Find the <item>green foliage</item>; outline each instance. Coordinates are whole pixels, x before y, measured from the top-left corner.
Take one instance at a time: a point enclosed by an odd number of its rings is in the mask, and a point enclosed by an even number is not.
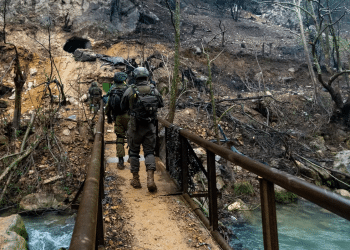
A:
[[[169,92],[169,88],[166,86],[164,86],[160,91],[161,94],[164,95],[168,94]]]
[[[284,204],[288,204],[296,201],[298,197],[297,195],[291,192],[287,192],[283,191],[284,192],[276,192],[275,194],[275,198],[276,202]]]
[[[252,185],[248,182],[247,181],[243,181],[243,182],[236,183],[234,186],[234,194],[237,195],[252,195],[254,193],[254,189]]]
[[[69,187],[65,186],[64,188],[63,186],[63,189],[69,196],[72,192]]]
[[[22,133],[24,131],[20,130],[16,130],[16,137],[19,137]]]

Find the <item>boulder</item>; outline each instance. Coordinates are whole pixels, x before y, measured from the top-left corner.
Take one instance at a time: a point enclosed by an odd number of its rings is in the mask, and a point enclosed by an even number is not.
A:
[[[226,184],[225,183],[222,177],[221,176],[217,176],[216,179],[216,186],[218,190],[222,190]]]
[[[228,210],[230,211],[239,210],[244,210],[248,209],[247,205],[240,199],[236,199],[238,200],[232,204],[228,206]]]
[[[69,136],[70,134],[70,130],[68,129],[64,129],[66,130],[63,130],[62,134],[66,136]]]
[[[195,148],[193,149],[197,156],[202,162],[206,161],[207,156],[206,154],[206,150],[202,148]]]
[[[139,20],[141,23],[148,24],[156,24],[159,20],[158,16],[154,14],[154,13],[147,10],[143,10],[140,14]]]
[[[199,47],[195,46],[194,48],[193,46],[194,53],[197,55],[201,55],[202,53],[202,51]]]
[[[0,218],[0,249],[13,250],[27,250],[27,244],[26,239],[28,235],[27,234],[24,223],[20,215],[17,214],[6,217],[4,217]]]
[[[326,151],[325,142],[324,138],[321,136],[317,136],[314,140],[310,142],[310,146],[311,146],[315,149],[317,150]]]
[[[291,192],[290,192],[283,188],[277,185],[274,185],[275,197],[276,202],[284,204],[288,204],[293,202],[297,199],[297,195]]]
[[[335,190],[335,194],[336,193],[344,197],[349,198],[350,198],[350,192],[344,189],[337,189],[339,190]]]
[[[76,49],[74,52],[74,57],[76,61],[86,62],[87,61],[96,61],[97,56],[96,55],[94,52],[88,49]]]
[[[37,73],[37,69],[35,68],[31,68],[29,71],[31,76],[35,76]]]
[[[294,12],[289,9],[276,5],[270,6],[267,4],[265,4],[261,6],[261,10],[260,11],[265,14],[262,14],[262,18],[268,19],[270,21],[277,25],[280,25],[287,28],[293,29],[297,28],[299,23],[297,17]]]
[[[4,145],[8,144],[9,140],[8,139],[5,135],[0,135],[0,145]]]
[[[20,202],[20,207],[23,209],[28,211],[33,210],[43,209],[50,208],[58,208],[60,204],[59,203],[55,198],[53,194],[41,193],[33,193],[35,194],[30,194],[24,197]]]
[[[87,94],[83,94],[85,95],[81,96],[80,100],[79,98],[80,102],[86,102],[88,98]]]
[[[350,174],[350,150],[346,150],[338,153],[334,158],[334,169],[340,171],[344,173]]]

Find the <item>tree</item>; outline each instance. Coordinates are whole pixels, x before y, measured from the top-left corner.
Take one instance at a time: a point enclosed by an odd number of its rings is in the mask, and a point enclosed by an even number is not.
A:
[[[16,132],[20,129],[20,125],[21,107],[21,100],[23,89],[23,87],[26,81],[26,73],[24,73],[28,70],[26,68],[23,73],[23,70],[23,69],[20,64],[19,55],[17,49],[18,48],[14,45],[13,44],[16,55],[15,56],[14,70],[15,72],[14,82],[15,84],[15,107],[14,111],[13,124],[14,134],[16,137]]]
[[[301,36],[303,43],[305,55],[306,55],[306,59],[308,66],[309,73],[315,90],[315,94],[317,94],[317,87],[316,89],[317,83],[316,76],[314,71],[313,70],[312,62],[310,56],[309,50],[307,46],[308,44],[306,40],[304,29],[303,21],[300,9],[301,4],[302,0],[297,0],[298,2],[295,0],[293,0],[294,4],[296,4],[296,6],[295,9],[298,16],[300,27]]]
[[[174,69],[172,82],[170,94],[171,94],[169,107],[168,122],[173,123],[175,115],[177,93],[178,83],[180,81],[179,72],[179,68],[180,60],[179,62],[180,42],[180,0],[176,0],[176,7],[174,15],[174,17],[168,2],[167,0],[167,2],[171,15],[171,17],[175,32],[175,44],[174,65]]]
[[[215,4],[219,10],[223,11],[223,15],[226,10],[228,10],[225,8],[229,8],[230,10],[231,15],[233,19],[233,20],[238,21],[241,11],[241,10],[247,8],[245,7],[251,3],[251,0],[216,0]]]
[[[3,21],[3,42],[6,43],[6,16],[8,7],[10,0],[4,0],[3,3],[2,9]]]
[[[310,33],[308,45],[311,45],[311,54],[313,58],[313,62],[316,69],[317,79],[319,84],[328,91],[335,106],[333,113],[333,117],[345,117],[348,124],[350,115],[350,94],[348,91],[344,93],[340,89],[335,83],[336,80],[340,80],[342,75],[348,76],[350,74],[350,70],[343,70],[340,52],[341,48],[340,41],[340,22],[346,14],[344,5],[344,1],[319,0],[311,1],[307,0],[305,3],[307,7],[301,7],[302,0],[298,0],[298,2],[290,3],[283,3],[283,6],[291,6],[298,9],[297,13],[301,11],[306,15],[310,17],[315,27],[315,31]],[[321,56],[324,55],[328,59],[330,50],[333,50],[335,55],[334,60],[335,71],[328,65],[328,69],[331,76],[328,80],[325,80],[325,75],[321,68]],[[331,35],[332,44],[330,43],[328,35],[328,29]],[[345,102],[343,96],[347,94],[347,99]],[[307,41],[303,39],[305,45]],[[301,19],[301,14],[298,18]],[[309,52],[306,50],[305,54]]]
[[[329,93],[335,105],[334,115],[339,113],[343,116],[348,116],[350,111],[349,109],[350,103],[350,95],[347,91],[348,98],[344,103],[343,99],[343,94],[338,86],[334,82],[341,77],[340,76],[349,74],[350,70],[342,70],[342,63],[340,53],[340,29],[336,30],[336,26],[346,14],[339,16],[336,21],[333,20],[336,11],[340,11],[339,4],[337,4],[332,8],[329,0],[322,1],[318,0],[315,4],[311,2],[308,3],[310,9],[306,13],[312,17],[316,28],[316,33],[314,38],[310,42],[312,49],[312,54],[317,73],[317,77],[319,82]],[[323,37],[324,32],[329,29],[332,36],[333,46],[336,56],[335,60],[336,72],[332,70],[331,71],[332,76],[328,80],[324,80],[325,77],[321,69],[321,64],[317,52],[318,51],[327,55],[330,48],[326,46]],[[321,44],[318,50],[317,48],[317,44]],[[316,15],[315,6],[318,10]],[[330,46],[328,42],[328,46]]]
[[[210,60],[209,54],[207,53],[202,45],[204,55],[205,54],[207,61],[208,72],[208,76],[207,85],[209,85],[210,92],[210,96],[212,107],[213,123],[215,134],[216,139],[218,144],[220,144],[220,141],[218,127],[218,121],[216,115],[216,108],[215,101],[214,90],[212,82],[212,76],[211,67],[211,63],[217,59],[222,53],[224,50],[221,51],[214,59]]]

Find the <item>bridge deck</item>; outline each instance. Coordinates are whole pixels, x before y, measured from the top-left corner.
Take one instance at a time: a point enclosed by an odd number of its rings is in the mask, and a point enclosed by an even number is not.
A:
[[[131,176],[129,163],[126,163],[126,169],[122,170],[117,169],[116,163],[107,163],[106,172],[106,176],[112,176],[113,181],[106,182],[106,189],[112,199],[111,202],[104,205],[104,211],[106,234],[106,249],[153,249],[151,250],[164,249],[220,249],[205,227],[187,205],[181,196],[172,195],[168,196],[177,192],[176,187],[167,174],[162,163],[157,158],[157,170],[155,176],[155,180],[158,188],[158,192],[154,194],[150,194],[147,189],[146,182],[146,174],[144,162],[141,162],[140,179],[141,179],[142,189],[135,189],[131,187],[130,182]],[[105,157],[110,160],[115,157],[116,153],[115,144],[106,144]],[[112,132],[106,132],[105,140],[115,140],[115,134]],[[112,131],[112,126],[108,125],[107,130]],[[111,211],[115,211],[114,215]]]

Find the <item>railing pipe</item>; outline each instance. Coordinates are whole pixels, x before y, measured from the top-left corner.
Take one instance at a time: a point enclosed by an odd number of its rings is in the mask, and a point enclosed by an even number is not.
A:
[[[180,129],[180,134],[200,146],[242,167],[247,170],[252,172],[259,176],[292,192],[346,219],[350,221],[350,201],[330,191],[325,190],[296,177],[286,173],[270,167],[246,157],[233,152],[228,149],[208,141],[196,135],[185,129]],[[158,119],[166,127],[172,126],[169,122],[163,119]]]
[[[102,149],[103,151],[104,122],[104,117],[103,108],[101,108],[99,112],[99,117],[96,129],[95,139],[94,141],[90,164],[88,169],[83,191],[81,201],[79,207],[76,221],[70,245],[69,250],[91,250],[96,249],[96,233],[98,220],[103,219],[99,217],[102,215],[102,208],[99,202],[100,196],[101,166],[103,154]],[[99,234],[98,240],[101,241],[101,235]],[[100,206],[100,216],[98,216],[99,208]]]

